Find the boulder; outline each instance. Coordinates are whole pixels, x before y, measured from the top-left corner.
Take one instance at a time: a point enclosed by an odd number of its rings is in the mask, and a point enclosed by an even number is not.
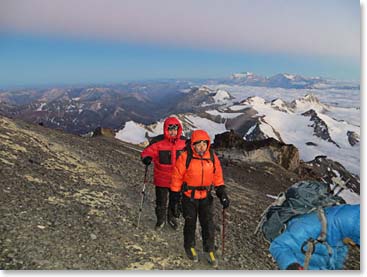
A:
[[[298,149],[293,145],[280,142],[273,138],[269,138],[255,141],[245,141],[237,134],[232,130],[215,136],[213,147],[224,156],[226,156],[236,160],[247,162],[271,162],[279,165],[288,170],[293,171],[297,169],[300,162]]]
[[[115,136],[115,131],[112,129],[111,128],[97,127],[93,132],[93,137],[100,136],[110,137],[114,138]]]
[[[354,146],[360,142],[360,138],[358,134],[352,131],[347,131],[348,141],[352,147],[353,146]]]

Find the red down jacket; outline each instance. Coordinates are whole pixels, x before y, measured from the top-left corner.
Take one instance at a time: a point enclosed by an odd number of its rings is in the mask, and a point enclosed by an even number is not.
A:
[[[171,182],[172,172],[178,157],[184,149],[186,140],[181,136],[182,132],[182,126],[178,119],[174,117],[170,117],[165,120],[164,125],[164,134],[153,139],[150,145],[145,148],[141,154],[142,159],[148,156],[152,157],[154,164],[154,184],[159,187],[166,187],[170,188]],[[168,131],[168,126],[172,124],[177,124],[179,127],[176,137],[170,137]]]

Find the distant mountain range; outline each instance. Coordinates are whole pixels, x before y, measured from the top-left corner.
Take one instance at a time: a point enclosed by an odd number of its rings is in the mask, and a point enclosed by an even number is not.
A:
[[[278,74],[271,77],[259,76],[249,72],[232,74],[228,79],[194,80],[174,80],[135,82],[126,84],[98,86],[45,88],[36,89],[0,90],[0,114],[25,120],[32,123],[41,124],[47,127],[64,130],[71,133],[82,134],[90,132],[99,127],[107,127],[117,130],[122,129],[126,122],[132,121],[144,124],[151,124],[171,114],[192,113],[199,114],[204,113],[209,108],[213,109],[246,98],[245,95],[250,96],[256,95],[260,92],[268,90],[272,93],[278,92],[278,88],[283,90],[292,89],[300,91],[307,89],[313,90],[317,89],[339,91],[343,89],[359,89],[359,85],[347,83],[339,84],[319,77],[308,78],[292,74]],[[242,97],[233,97],[233,90],[239,91]],[[248,95],[248,92],[256,89],[253,95]]]
[[[173,82],[141,83],[137,84],[133,83],[126,85],[106,87],[66,88],[55,88],[38,90],[30,89],[15,91],[6,91],[0,92],[0,114],[23,119],[29,122],[41,124],[48,127],[60,129],[77,134],[81,134],[89,132],[100,126],[110,127],[116,129],[121,128],[126,121],[132,120],[144,123],[149,123],[158,120],[172,111],[177,103],[185,96],[181,91],[190,87],[188,83]]]
[[[275,75],[270,77],[266,77],[260,76],[250,72],[243,73],[238,73],[231,75],[231,82],[229,82],[233,84],[246,85],[268,87],[291,88],[301,89],[308,88],[314,88],[328,83],[328,81],[319,77],[315,77],[309,78],[298,75],[284,73]]]
[[[251,72],[245,72],[241,73],[236,73],[231,75],[229,81],[226,81],[226,83],[231,84],[243,85],[248,86],[255,86],[273,88],[281,88],[308,89],[329,88],[344,89],[359,89],[360,85],[353,82],[343,82],[335,80],[331,80],[320,77],[305,77],[297,74],[281,73],[268,77],[257,75]]]
[[[356,108],[344,108],[323,104],[315,95],[310,94],[287,103],[281,99],[275,99],[271,101],[266,101],[261,97],[253,96],[240,101],[239,95],[235,96],[224,90],[213,90],[205,86],[188,92],[184,102],[179,105],[193,105],[193,112],[180,113],[178,108],[174,114],[183,122],[184,131],[188,136],[194,129],[205,129],[210,135],[213,141],[216,135],[232,129],[246,141],[254,141],[273,138],[281,142],[294,145],[299,149],[301,158],[305,161],[312,160],[317,156],[323,155],[338,161],[354,173],[359,175],[360,163],[359,153],[360,149],[360,128],[358,120],[360,110]],[[122,140],[137,144],[147,143],[149,137],[157,135],[162,132],[163,124],[163,119],[147,126],[130,121],[117,133],[116,137]]]

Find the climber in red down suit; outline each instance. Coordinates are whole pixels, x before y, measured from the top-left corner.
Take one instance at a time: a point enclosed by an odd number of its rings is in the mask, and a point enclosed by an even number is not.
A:
[[[153,160],[154,166],[154,180],[156,195],[156,206],[155,210],[157,219],[155,230],[160,230],[164,227],[166,220],[166,214],[168,224],[174,229],[176,230],[178,226],[176,221],[171,212],[167,207],[167,203],[169,198],[172,172],[178,157],[184,151],[186,138],[182,136],[182,126],[178,119],[174,117],[168,117],[164,123],[163,134],[153,138],[150,143],[143,151],[141,155],[142,161],[147,167]]]

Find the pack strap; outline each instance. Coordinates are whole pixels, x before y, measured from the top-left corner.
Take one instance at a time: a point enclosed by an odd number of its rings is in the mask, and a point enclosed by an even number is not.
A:
[[[309,265],[313,252],[314,254],[316,244],[320,243],[326,246],[328,250],[329,258],[332,254],[332,249],[326,240],[327,234],[327,221],[325,213],[323,208],[318,206],[317,210],[319,219],[320,219],[321,225],[321,232],[317,239],[310,238],[302,244],[301,249],[302,253],[305,255],[304,266],[304,270],[308,270]],[[307,246],[307,250],[305,250],[305,246]]]
[[[211,191],[214,187],[214,185],[213,184],[206,186],[191,186],[187,185],[186,181],[185,183],[183,183],[182,187],[182,191],[185,192],[189,190],[209,191]]]
[[[277,199],[264,210],[260,217],[260,220],[254,232],[254,234],[257,234],[264,224],[267,219],[266,215],[272,206],[281,206],[286,200],[286,196],[284,192],[282,192],[278,194]],[[263,237],[266,241],[270,243],[270,241],[266,239],[266,238],[264,235]]]
[[[302,244],[301,249],[302,253],[305,254],[304,267],[305,270],[308,270],[309,264],[311,257],[315,250],[315,243],[317,241],[312,238],[310,238]],[[304,246],[306,246],[307,244],[307,250],[304,250]]]
[[[195,157],[194,158],[191,147],[186,150],[187,152],[186,165],[186,169],[188,169],[192,159],[203,160],[212,161],[213,165],[213,173],[217,172],[216,171],[216,167],[215,162],[214,153],[213,149],[209,149],[210,157],[211,158],[201,158]]]
[[[203,160],[211,161],[210,160],[212,159],[208,158],[200,158],[202,157],[198,158],[200,157],[194,157],[193,155],[192,159]]]
[[[208,186],[189,186],[185,181],[182,186],[182,192],[185,192],[191,190],[191,199],[194,199],[195,192],[196,190],[201,191],[205,191],[209,192],[214,189],[214,185],[212,184]]]

